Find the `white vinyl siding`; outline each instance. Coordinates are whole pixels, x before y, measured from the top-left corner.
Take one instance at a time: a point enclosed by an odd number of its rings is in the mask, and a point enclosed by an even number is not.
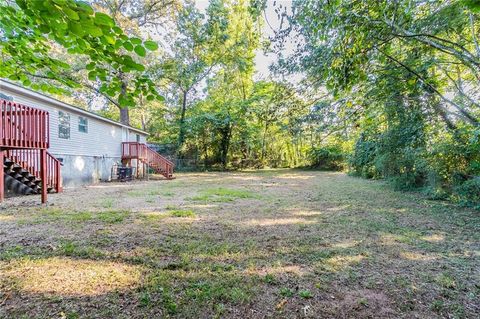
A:
[[[133,142],[146,143],[146,135],[139,134],[138,132],[134,131],[130,131],[128,137],[128,141]],[[137,140],[137,135],[141,135],[139,137],[139,140]]]
[[[67,155],[111,157],[121,157],[121,141],[136,141],[136,133],[141,135],[140,140],[145,144],[147,135],[138,131],[107,120],[103,120],[76,110],[64,108],[56,103],[35,97],[36,92],[27,91],[23,92],[7,88],[0,80],[0,92],[13,97],[14,102],[49,111],[50,123],[50,145],[49,152],[55,155]],[[68,113],[70,116],[70,139],[59,138],[59,111]],[[88,126],[87,133],[77,130],[80,116],[87,118]]]

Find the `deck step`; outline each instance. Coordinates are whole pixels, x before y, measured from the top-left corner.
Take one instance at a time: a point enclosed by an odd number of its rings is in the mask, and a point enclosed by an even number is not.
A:
[[[41,194],[41,186],[42,180],[38,178],[34,175],[31,172],[9,158],[4,158],[4,180],[5,188],[9,191],[15,194],[24,195]],[[48,185],[47,192],[50,193],[56,190],[52,187]]]

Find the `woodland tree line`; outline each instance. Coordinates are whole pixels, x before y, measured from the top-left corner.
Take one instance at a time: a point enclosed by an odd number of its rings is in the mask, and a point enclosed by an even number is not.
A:
[[[326,169],[341,169],[366,178],[385,178],[399,189],[421,188],[433,198],[453,200],[468,205],[480,205],[480,104],[479,99],[480,71],[480,2],[475,0],[428,1],[416,0],[386,1],[299,0],[287,5],[281,1],[249,0],[210,0],[206,10],[200,10],[193,1],[163,0],[95,0],[88,3],[74,0],[0,0],[0,29],[1,49],[0,76],[88,108],[100,107],[101,114],[149,131],[151,141],[164,146],[164,151],[176,157],[178,165],[204,169],[223,169],[277,167],[312,167]],[[280,59],[270,67],[272,76],[262,79],[255,76],[255,56],[261,51],[277,54]],[[280,24],[270,38],[263,33],[266,27],[272,28],[265,12],[274,8]]]

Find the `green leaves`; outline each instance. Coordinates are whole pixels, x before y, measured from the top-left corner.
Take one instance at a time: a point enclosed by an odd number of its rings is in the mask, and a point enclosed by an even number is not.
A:
[[[131,42],[127,41],[126,41],[124,42],[123,43],[123,47],[128,51],[133,51],[133,47],[134,48]]]
[[[144,65],[136,61],[125,52],[135,52],[134,57],[146,57],[147,50],[152,51],[157,49],[158,45],[153,41],[147,41],[142,46],[143,40],[137,37],[129,38],[108,14],[94,11],[90,4],[84,1],[72,0],[47,0],[37,1],[17,0],[18,7],[9,6],[5,1],[0,3],[0,33],[2,37],[0,48],[4,58],[0,60],[0,76],[22,82],[23,85],[49,92],[58,92],[58,86],[72,87],[77,86],[65,72],[70,68],[69,62],[53,58],[59,51],[53,52],[51,42],[56,42],[55,50],[64,49],[61,54],[80,55],[84,61],[88,80],[100,83],[100,87],[106,88],[103,92],[114,98],[119,98],[122,84],[117,78],[119,72],[129,73],[128,92],[122,99],[121,104],[131,106],[139,94],[156,97],[155,87],[152,81],[140,74],[146,70]],[[48,79],[39,85],[27,77],[26,73],[37,74]],[[135,85],[132,89],[130,83],[137,83],[136,79],[142,79],[141,88]]]
[[[62,10],[70,19],[74,20],[78,20],[80,19],[79,16],[76,11],[73,10],[68,7],[64,7]]]
[[[88,75],[88,79],[92,81],[95,81],[97,76],[97,72],[93,70],[89,72]]]
[[[480,1],[478,0],[462,0],[461,3],[462,3],[473,12],[478,13],[480,13]]]
[[[94,37],[99,37],[103,35],[103,33],[102,29],[96,26],[92,25],[83,25],[83,27],[85,31],[86,34],[91,36]]]
[[[151,51],[154,51],[158,49],[158,44],[156,42],[152,41],[145,41],[144,44],[145,48]]]
[[[140,38],[132,37],[130,40],[132,44],[139,45],[143,42],[142,41]]]
[[[80,23],[72,22],[70,22],[69,25],[69,30],[79,37],[83,37],[85,33],[85,31],[83,27]],[[45,33],[48,32],[48,29],[45,30]]]
[[[146,53],[146,51],[144,47],[140,45],[136,45],[138,46],[135,46],[134,50],[139,56],[144,57],[145,57]]]
[[[106,14],[100,12],[96,12],[95,15],[95,24],[102,26],[105,26],[112,27],[115,25],[114,21],[111,17]]]

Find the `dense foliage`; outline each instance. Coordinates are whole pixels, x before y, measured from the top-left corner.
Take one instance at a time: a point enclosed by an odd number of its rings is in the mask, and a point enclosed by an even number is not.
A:
[[[56,50],[64,50],[67,54],[84,56],[83,69],[88,72],[87,77],[90,82],[99,81],[98,91],[118,100],[119,106],[134,106],[134,98],[142,94],[154,100],[158,95],[151,79],[144,74],[145,66],[137,61],[129,52],[134,52],[136,56],[144,57],[148,50],[156,50],[158,46],[155,41],[147,41],[134,37],[128,37],[109,15],[95,10],[88,3],[71,0],[51,0],[39,1],[17,0],[12,3],[0,3],[0,32],[2,58],[0,62],[0,77],[21,81],[23,85],[53,93],[64,93],[62,86],[78,88],[81,84],[68,72],[71,68],[70,64],[54,56]],[[130,73],[134,74],[126,82],[126,76]]]
[[[294,1],[292,15],[286,16],[290,24],[284,34],[295,32],[302,35],[305,43],[298,48],[294,55],[284,58],[277,67],[282,72],[305,72],[310,83],[329,90],[331,102],[342,100],[340,110],[332,116],[346,119],[344,131],[336,136],[339,142],[352,141],[354,146],[349,157],[349,166],[352,173],[370,178],[388,178],[399,189],[424,187],[435,197],[450,197],[469,204],[478,203],[478,177],[480,173],[479,125],[480,109],[478,102],[480,51],[477,37],[479,29],[478,14],[480,6],[477,1],[398,1],[394,2],[372,1],[306,1]]]

